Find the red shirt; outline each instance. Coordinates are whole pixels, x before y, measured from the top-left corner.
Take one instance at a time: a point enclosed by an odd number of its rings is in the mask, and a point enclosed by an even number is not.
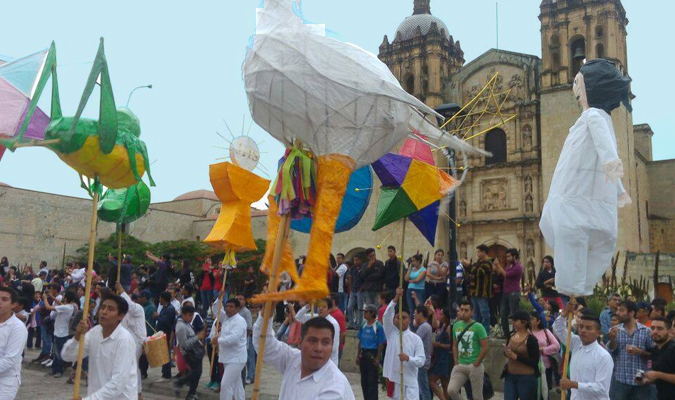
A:
[[[330,312],[330,315],[338,322],[340,329],[340,333],[346,332],[346,322],[345,317],[341,310],[339,308],[335,308],[334,310]],[[340,343],[339,350],[342,351],[344,347],[344,341],[340,340]]]
[[[221,269],[217,269],[213,271],[214,277],[214,290],[216,291],[220,291],[222,286],[222,277],[223,273]]]
[[[202,268],[202,270],[204,273],[203,280],[201,286],[201,290],[213,290],[211,279],[209,275],[210,265],[205,263]]]
[[[378,320],[382,325],[383,323],[383,316],[386,310],[387,305],[386,307],[386,305],[381,307],[378,310]]]

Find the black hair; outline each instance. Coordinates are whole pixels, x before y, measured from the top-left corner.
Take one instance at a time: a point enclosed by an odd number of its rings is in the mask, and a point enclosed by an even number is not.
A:
[[[543,330],[545,327],[543,319],[542,321],[542,316],[537,312],[536,311],[532,311],[531,313],[530,311],[530,315],[540,321],[539,322],[537,325],[537,328]]]
[[[72,290],[69,290],[65,292],[65,299],[67,303],[71,303],[76,301],[77,297],[77,296],[76,292]]]
[[[26,299],[22,297],[19,297],[15,302],[22,306],[25,306],[26,304]],[[14,304],[14,301],[13,302]]]
[[[658,321],[663,322],[666,328],[667,329],[671,329],[672,325],[672,321],[666,318],[662,317],[656,317],[651,320],[652,324],[654,321]]]
[[[160,299],[162,299],[166,301],[166,302],[170,302],[171,300],[171,293],[167,291],[164,291],[160,293]]]
[[[396,252],[396,250],[395,246],[391,245],[390,245],[386,248],[389,250],[394,250],[392,251]]]
[[[332,323],[325,318],[319,316],[310,319],[305,323],[301,327],[301,339],[304,339],[307,333],[310,328],[321,329],[326,329],[330,330],[331,334],[331,339],[334,340],[335,336],[335,329]]]
[[[389,303],[391,300],[390,293],[386,291],[381,291],[378,296],[384,300],[386,302],[384,303]]]
[[[226,304],[233,304],[236,308],[240,308],[241,306],[240,302],[237,299],[233,298],[232,299],[228,299],[225,303]]]
[[[552,256],[548,255],[547,254],[544,258],[543,256],[543,260],[548,260],[551,264],[553,269],[555,270],[555,266],[554,259]]]
[[[659,302],[652,302],[651,306],[656,310],[660,312],[661,314],[665,316],[666,312],[666,305]]]
[[[441,255],[444,255],[445,253],[443,249],[437,249],[434,253],[435,256],[436,254],[441,253]]]
[[[591,310],[584,309],[581,313],[581,315],[580,319],[586,321],[591,321],[595,323],[597,329],[601,331],[601,323],[599,317]]]
[[[671,310],[667,315],[666,318],[672,322],[675,322],[675,310]]]
[[[342,256],[340,257],[345,258],[345,255],[342,253],[337,253],[336,257],[337,256]]]
[[[476,249],[482,251],[487,254],[489,251],[489,247],[486,245],[484,244],[480,244],[482,245],[477,246]]]
[[[102,298],[102,302],[101,303],[107,300],[109,300],[115,303],[116,303],[118,311],[118,315],[124,315],[128,314],[129,306],[126,300],[120,296],[112,293]]]
[[[187,303],[181,307],[181,313],[182,315],[185,314],[195,313],[196,310],[194,306],[192,306],[192,304],[188,302],[189,303]]]
[[[554,300],[549,298],[548,303],[551,308],[551,312],[554,313],[554,314],[559,312],[560,311],[560,307],[558,303]]]
[[[189,295],[192,295],[194,291],[194,287],[191,283],[187,283],[183,285],[183,289],[187,291]]]
[[[423,256],[420,254],[416,254],[412,256],[412,258],[421,263],[423,262]]]
[[[421,305],[420,305],[415,308],[415,312],[417,312],[421,314],[425,319],[428,318],[428,312],[425,306]]]
[[[517,261],[519,258],[519,252],[518,250],[514,248],[511,248],[506,250],[506,254],[511,254]]]
[[[450,307],[444,307],[442,310],[442,315],[446,317],[448,320],[449,322],[451,319],[451,314]]]
[[[471,301],[467,300],[462,300],[458,302],[457,303],[458,308],[462,307],[460,306],[468,305],[472,311],[473,309],[473,305]]]
[[[659,305],[664,307],[667,305],[667,301],[665,299],[658,297],[653,300],[652,299],[651,305]]]
[[[373,253],[375,253],[375,249],[373,248],[369,248],[366,250],[366,254],[367,256]]]
[[[630,314],[632,311],[634,318],[638,310],[636,303],[630,300],[624,300],[619,303],[618,307],[624,307]]]

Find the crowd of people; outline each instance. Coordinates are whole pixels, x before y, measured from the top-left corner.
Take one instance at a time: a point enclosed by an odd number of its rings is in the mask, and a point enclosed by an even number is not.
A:
[[[666,301],[638,302],[612,293],[602,314],[595,316],[582,298],[571,299],[556,292],[554,258],[546,256],[533,288],[523,283],[523,271],[516,248],[507,250],[504,265],[483,246],[476,248],[476,261],[463,260],[450,264],[443,250],[437,250],[431,260],[415,254],[403,265],[393,246],[388,247],[386,261],[380,261],[374,248],[348,258],[340,252],[326,278],[331,296],[312,302],[281,302],[274,305],[276,311],[265,335],[265,361],[283,374],[280,398],[354,399],[352,388],[340,369],[348,331],[353,330],[358,341],[355,357],[365,400],[377,399],[383,384],[390,398],[459,400],[490,398],[491,383],[483,365],[489,350],[488,338],[505,339],[503,353],[506,359],[502,375],[505,400],[547,400],[551,391],[570,391],[572,399],[675,399],[675,354],[673,313],[666,313]],[[3,257],[0,265],[0,399],[14,399],[20,383],[21,364],[25,348],[40,348],[39,356],[30,362],[43,364],[57,380],[70,370],[66,382],[74,383],[79,341],[84,338],[83,376],[90,397],[100,399],[140,399],[149,368],[144,342],[159,331],[165,334],[170,361],[161,367],[161,382],[168,382],[179,396],[187,385],[186,399],[196,399],[200,378],[205,373],[209,381],[204,389],[219,392],[221,399],[244,400],[244,387],[254,381],[259,341],[263,327],[258,308],[250,302],[252,295],[267,289],[250,268],[233,288],[222,262],[212,263],[210,259],[194,270],[188,260],[173,261],[168,254],[161,257],[146,253],[150,265],[135,267],[130,256],[123,257],[118,280],[116,258],[109,256],[109,268],[93,273],[89,315],[83,316],[86,265],[74,262],[62,270],[49,269],[44,261],[37,270],[25,265],[20,272]],[[571,359],[568,378],[561,379],[568,321],[572,321]],[[282,273],[277,290],[284,291],[293,287],[289,274]],[[297,259],[298,274],[304,270],[304,257]],[[528,301],[531,312],[520,309]]]

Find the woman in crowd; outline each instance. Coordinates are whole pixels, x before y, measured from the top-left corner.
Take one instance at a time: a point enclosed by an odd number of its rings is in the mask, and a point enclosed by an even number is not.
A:
[[[447,391],[449,382],[451,367],[451,359],[450,354],[452,346],[450,338],[450,311],[447,307],[442,310],[440,321],[441,325],[433,340],[433,350],[430,370],[429,371],[429,386],[433,393],[441,400],[448,400],[449,398]]]
[[[560,379],[558,368],[560,364],[560,345],[554,334],[546,328],[542,319],[539,313],[533,311],[531,314],[531,319],[532,333],[537,339],[545,371],[546,387],[550,389],[553,388],[553,381],[555,377],[556,386]],[[548,393],[542,393],[542,400],[548,400]]]
[[[426,302],[425,287],[426,268],[422,267],[423,257],[421,254],[417,254],[412,257],[411,265],[406,274],[405,279],[408,283],[407,297],[408,309],[413,311],[415,308],[415,302],[412,293],[415,293],[420,304]]]
[[[513,331],[508,338],[505,347],[504,354],[507,358],[508,362],[501,376],[505,379],[504,384],[504,400],[538,400],[538,379],[540,375],[539,367],[540,357],[539,343],[537,339],[531,332],[532,331],[530,314],[521,310],[519,310],[511,315],[513,327]]]

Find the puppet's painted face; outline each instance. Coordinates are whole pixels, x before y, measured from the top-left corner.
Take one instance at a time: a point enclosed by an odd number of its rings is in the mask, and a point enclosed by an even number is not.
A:
[[[586,91],[583,73],[579,72],[576,76],[574,80],[573,88],[573,92],[575,96],[583,110],[585,110],[589,108]]]

